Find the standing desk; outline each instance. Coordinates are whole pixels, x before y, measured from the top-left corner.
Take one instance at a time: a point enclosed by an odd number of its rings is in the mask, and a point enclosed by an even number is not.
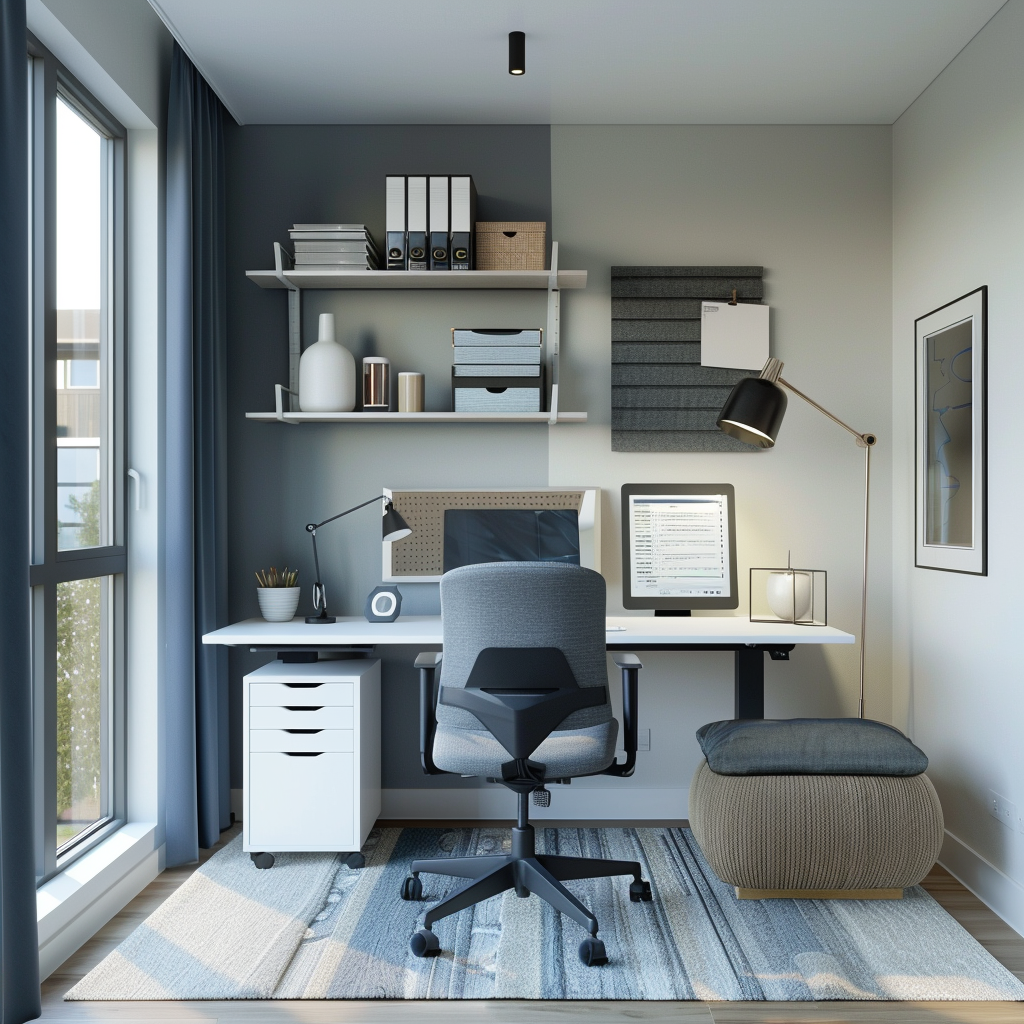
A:
[[[789,660],[789,652],[798,644],[853,644],[856,637],[834,627],[752,622],[742,616],[698,616],[688,617],[614,616],[607,619],[606,647],[612,651],[732,651],[735,658],[734,691],[734,714],[736,718],[764,718],[764,653],[774,660]],[[275,651],[282,660],[299,660],[298,655],[314,652],[369,652],[380,645],[442,646],[441,616],[404,616],[392,623],[370,623],[361,617],[339,617],[333,625],[312,625],[299,618],[283,623],[272,623],[259,618],[248,619],[203,635],[203,643]]]

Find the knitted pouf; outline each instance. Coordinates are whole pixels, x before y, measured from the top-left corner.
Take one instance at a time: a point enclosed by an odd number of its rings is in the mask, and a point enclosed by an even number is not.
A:
[[[689,793],[689,820],[695,839],[718,877],[737,888],[737,896],[751,898],[775,896],[844,896],[898,898],[903,888],[917,884],[936,862],[943,838],[943,815],[935,789],[925,774],[907,776],[822,774],[790,774],[736,775],[716,774],[704,760],[696,771]]]

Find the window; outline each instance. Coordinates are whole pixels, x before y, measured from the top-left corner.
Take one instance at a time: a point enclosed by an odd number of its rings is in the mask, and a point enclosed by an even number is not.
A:
[[[124,815],[123,742],[126,574],[124,456],[123,264],[124,130],[83,90],[46,49],[32,40],[29,49],[31,160],[31,313],[32,563],[31,568],[36,757],[37,876],[44,881],[122,822]]]

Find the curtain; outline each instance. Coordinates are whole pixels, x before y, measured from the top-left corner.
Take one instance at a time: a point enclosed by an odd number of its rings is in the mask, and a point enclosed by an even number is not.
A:
[[[172,62],[167,129],[166,334],[165,395],[165,640],[163,645],[165,677],[164,725],[167,748],[166,848],[168,866],[196,860],[199,847],[211,847],[230,823],[227,652],[220,646],[204,647],[201,635],[227,623],[226,481],[226,361],[224,107],[176,42]]]
[[[0,282],[0,375],[8,384],[0,409],[0,475],[5,493],[0,505],[0,573],[6,584],[0,590],[0,1024],[21,1024],[40,1015],[33,808],[32,711],[29,598],[29,282],[28,255],[29,237],[27,49],[25,0],[0,0],[0,249],[8,255]]]

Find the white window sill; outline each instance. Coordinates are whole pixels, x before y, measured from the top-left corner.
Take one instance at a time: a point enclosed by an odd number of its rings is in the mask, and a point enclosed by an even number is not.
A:
[[[41,970],[44,978],[111,918],[163,869],[163,848],[156,845],[156,825],[152,821],[126,824],[47,882],[37,890],[37,917]]]

